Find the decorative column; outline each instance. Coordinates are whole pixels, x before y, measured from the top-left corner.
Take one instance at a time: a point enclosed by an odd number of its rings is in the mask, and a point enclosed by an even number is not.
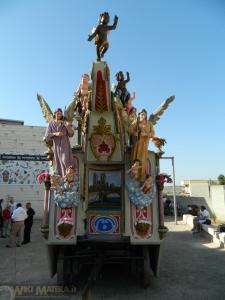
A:
[[[43,219],[41,227],[41,231],[42,235],[45,239],[48,239],[49,229],[49,208],[48,210],[49,204],[49,197],[51,184],[50,181],[50,176],[46,177],[44,181],[45,188],[44,191],[44,210]]]
[[[158,193],[159,209],[159,226],[158,230],[159,234],[159,238],[162,239],[164,238],[168,230],[169,229],[165,226],[164,225],[164,210],[163,195],[164,183],[171,183],[172,181],[171,176],[164,173],[156,176],[156,180],[158,189]]]
[[[44,198],[44,210],[43,221],[43,225],[48,225],[48,207],[49,203],[48,199],[49,201],[50,186],[46,184],[45,183]]]
[[[163,193],[164,185],[162,184],[158,184],[158,188],[159,200],[159,223],[160,227],[163,227],[164,225],[164,208],[163,197]]]

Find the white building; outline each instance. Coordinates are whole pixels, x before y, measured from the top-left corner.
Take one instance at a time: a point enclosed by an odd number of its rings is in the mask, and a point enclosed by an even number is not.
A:
[[[49,171],[49,164],[44,154],[47,149],[44,143],[42,142],[46,127],[24,125],[23,121],[0,119],[0,198],[4,199],[6,204],[8,198],[13,197],[15,202],[21,202],[25,208],[25,202],[31,202],[32,206],[36,212],[36,217],[41,218],[43,213],[44,185],[42,184],[38,184],[36,178],[42,171]],[[71,141],[71,145],[74,146],[77,141],[77,135],[75,134]]]
[[[44,156],[46,148],[42,141],[46,127],[32,126],[25,126],[23,121],[8,120],[0,119],[0,198],[3,198],[6,202],[8,197],[13,197],[15,202],[21,202],[24,207],[26,202],[31,202],[36,212],[36,217],[41,217],[43,208],[43,185],[39,185],[36,180],[37,175],[43,170],[48,170],[48,162]]]
[[[191,196],[189,197],[194,197],[203,198],[210,209],[212,213],[214,213],[218,221],[225,221],[225,186],[223,185],[219,185],[218,181],[216,180],[184,180],[180,183],[183,187],[184,194]]]

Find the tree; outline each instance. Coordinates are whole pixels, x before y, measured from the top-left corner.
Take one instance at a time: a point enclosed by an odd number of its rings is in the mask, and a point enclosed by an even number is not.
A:
[[[217,178],[219,182],[220,185],[225,185],[225,176],[221,174],[217,177]]]

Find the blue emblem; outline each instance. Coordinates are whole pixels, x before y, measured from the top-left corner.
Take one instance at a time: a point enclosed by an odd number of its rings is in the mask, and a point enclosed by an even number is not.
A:
[[[94,221],[94,227],[96,232],[107,233],[114,232],[116,228],[116,220],[114,218],[106,216],[99,216],[101,217],[96,217]]]

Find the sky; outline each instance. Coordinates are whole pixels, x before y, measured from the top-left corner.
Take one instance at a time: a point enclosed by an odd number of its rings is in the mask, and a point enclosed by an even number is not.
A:
[[[156,135],[164,138],[168,141],[164,149],[166,157],[174,156],[175,164],[176,185],[184,179],[216,179],[219,174],[225,174],[225,142],[224,138],[225,126],[224,118],[225,102],[225,1],[220,0],[87,0],[0,0],[0,35],[1,39],[0,56],[0,118],[22,120],[28,125],[45,126],[46,124],[36,97],[37,92],[42,95],[53,110],[58,107],[64,108],[71,100],[80,82],[81,74],[90,72],[92,63],[96,58],[95,45],[86,41],[93,27],[97,25],[99,14],[105,11],[109,12],[112,25],[115,14],[119,17],[118,28],[109,35],[110,46],[105,56],[111,70],[111,83],[116,83],[115,74],[119,71],[130,72],[130,81],[127,86],[130,92],[136,91],[136,98],[133,103],[139,112],[144,107],[150,115],[168,96],[175,95],[175,99],[155,126]],[[161,165],[161,172],[172,174],[171,160],[162,160]],[[155,148],[150,142],[150,150]]]

